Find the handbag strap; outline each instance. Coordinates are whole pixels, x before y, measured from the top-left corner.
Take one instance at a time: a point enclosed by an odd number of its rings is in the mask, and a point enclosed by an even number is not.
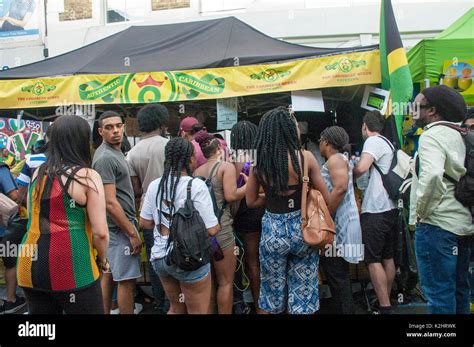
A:
[[[307,212],[306,208],[307,202],[307,195],[309,182],[308,169],[308,164],[306,159],[305,161],[305,153],[302,149],[301,154],[302,154],[303,168],[303,180],[301,204],[301,211],[302,225],[306,225],[307,223]]]

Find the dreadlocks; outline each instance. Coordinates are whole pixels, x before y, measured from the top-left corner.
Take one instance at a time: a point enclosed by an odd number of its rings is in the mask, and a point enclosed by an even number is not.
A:
[[[235,150],[251,150],[255,148],[255,139],[257,134],[258,128],[256,125],[248,121],[240,121],[233,126],[231,130],[231,148]]]
[[[302,174],[296,153],[301,149],[301,143],[298,137],[296,121],[284,107],[278,107],[278,108],[268,111],[262,118],[259,124],[256,143],[257,157],[256,171],[259,181],[271,186],[278,192],[282,192],[288,190],[289,171],[288,166],[288,153],[290,156],[292,164],[301,181]]]
[[[157,198],[159,195],[159,201],[157,201],[157,207],[161,206],[161,202],[165,200],[170,201],[169,208],[172,215],[173,213],[175,195],[182,171],[186,170],[187,175],[192,176],[192,172],[189,164],[194,151],[192,143],[180,137],[172,138],[166,145],[165,150],[165,155],[164,172],[158,188]],[[159,220],[161,226],[161,213],[159,213]]]

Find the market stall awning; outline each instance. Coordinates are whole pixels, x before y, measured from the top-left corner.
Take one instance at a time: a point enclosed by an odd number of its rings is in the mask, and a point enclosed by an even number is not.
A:
[[[470,79],[472,80],[474,69],[474,7],[470,10],[435,38],[422,40],[408,52],[407,56],[412,76],[414,82],[421,82],[425,79],[429,79],[433,84],[439,80],[440,74],[446,74],[445,65],[455,64],[459,69],[459,74],[464,69],[471,69]],[[474,84],[471,90],[463,90],[462,93],[468,103],[474,104]]]
[[[1,108],[21,108],[48,107],[66,103],[84,103],[107,104],[161,102],[197,99],[213,99],[237,96],[380,82],[379,52],[377,46],[338,49],[308,47],[284,42],[267,36],[233,17],[214,20],[154,26],[135,26],[99,41],[68,53],[39,62],[0,72],[0,90]]]

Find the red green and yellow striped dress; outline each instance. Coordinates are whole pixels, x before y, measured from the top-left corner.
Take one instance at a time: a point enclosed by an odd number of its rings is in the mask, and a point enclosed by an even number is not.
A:
[[[31,183],[29,191],[29,207],[27,232],[22,240],[22,246],[36,247],[36,255],[26,251],[22,254],[31,255],[18,257],[17,270],[18,286],[47,291],[71,291],[83,288],[93,283],[99,278],[99,272],[94,257],[92,229],[85,208],[76,204],[67,192],[70,181],[62,188],[62,182],[57,178],[52,180],[45,177],[41,183],[36,179]],[[39,193],[41,198],[37,198],[36,184],[42,185]]]

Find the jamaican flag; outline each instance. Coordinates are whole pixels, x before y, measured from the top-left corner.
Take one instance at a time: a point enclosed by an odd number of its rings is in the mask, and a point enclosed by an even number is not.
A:
[[[388,108],[389,115],[394,114],[398,137],[398,139],[402,144],[402,129],[404,108],[401,103],[409,102],[411,100],[413,91],[413,85],[408,63],[396,22],[391,2],[391,0],[382,0],[380,26],[380,55],[382,83],[382,89],[390,90],[391,107]]]

